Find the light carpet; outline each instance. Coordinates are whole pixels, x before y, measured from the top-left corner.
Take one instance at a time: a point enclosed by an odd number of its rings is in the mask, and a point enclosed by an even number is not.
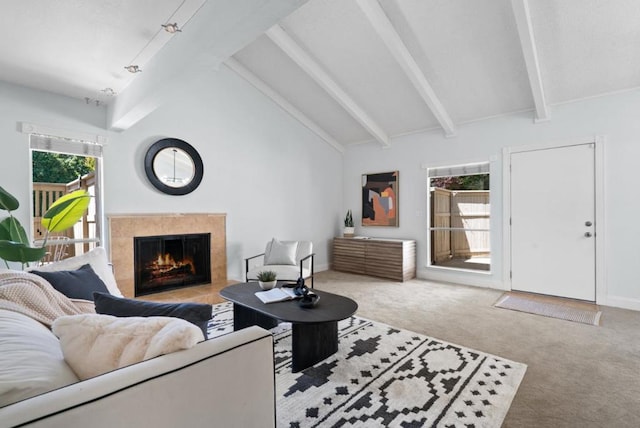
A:
[[[500,427],[526,371],[526,365],[415,333],[353,316],[339,323],[339,349],[337,353],[323,361],[299,373],[291,373],[291,324],[283,323],[272,330],[275,341],[276,402],[277,422],[278,427],[327,427],[331,426],[392,427],[452,426]],[[214,304],[214,315],[209,327],[209,338],[233,331],[232,303]]]
[[[554,318],[560,319],[592,325],[600,325],[601,311],[595,309],[583,309],[555,303],[541,301],[530,297],[506,293],[493,305],[496,307],[534,314]]]

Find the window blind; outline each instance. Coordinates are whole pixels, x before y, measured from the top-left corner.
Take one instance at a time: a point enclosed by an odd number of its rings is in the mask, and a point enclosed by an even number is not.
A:
[[[490,165],[489,161],[484,163],[470,164],[450,166],[444,167],[428,168],[428,177],[433,178],[442,177],[487,174],[490,172]]]
[[[90,142],[70,139],[47,135],[29,134],[30,149],[54,152],[73,155],[88,156],[90,157],[101,158],[103,153],[103,147],[101,144]]]

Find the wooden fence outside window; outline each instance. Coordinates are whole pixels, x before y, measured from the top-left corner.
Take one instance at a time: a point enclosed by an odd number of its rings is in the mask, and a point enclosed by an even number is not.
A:
[[[467,258],[475,256],[488,256],[490,252],[490,192],[483,190],[449,190],[435,187],[431,192],[431,231],[432,235],[431,244],[432,262],[436,263],[454,258]]]

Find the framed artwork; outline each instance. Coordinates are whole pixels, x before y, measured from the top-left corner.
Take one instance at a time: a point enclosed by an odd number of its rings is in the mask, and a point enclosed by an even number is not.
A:
[[[399,227],[398,196],[398,183],[399,171],[388,172],[362,175],[362,226],[386,226]]]

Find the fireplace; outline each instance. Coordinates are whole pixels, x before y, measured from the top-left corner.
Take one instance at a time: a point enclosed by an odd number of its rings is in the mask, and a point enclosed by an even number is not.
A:
[[[211,237],[210,232],[200,234],[190,234],[134,237],[134,247],[135,295],[139,296],[194,285],[211,283],[210,249]]]

